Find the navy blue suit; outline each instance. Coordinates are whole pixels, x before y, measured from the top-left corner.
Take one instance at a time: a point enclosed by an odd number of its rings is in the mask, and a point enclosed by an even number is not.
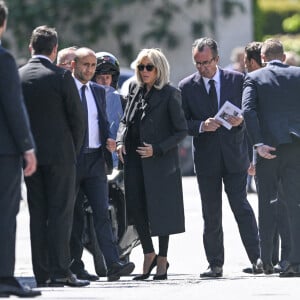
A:
[[[271,264],[272,256],[272,240],[276,227],[276,219],[277,215],[274,203],[278,202],[278,192],[280,184],[282,186],[283,199],[287,202],[288,217],[290,224],[291,250],[289,257],[289,261],[293,264],[300,264],[300,241],[299,237],[300,225],[299,197],[300,193],[300,105],[299,97],[300,89],[300,68],[283,64],[278,61],[267,63],[266,67],[248,74],[245,80],[243,95],[243,106],[244,116],[248,131],[252,144],[262,143],[276,148],[276,158],[272,159],[265,159],[259,156],[256,167],[256,178],[258,183],[259,191],[258,195],[259,201],[259,221],[261,241],[262,259],[265,264]]]
[[[78,159],[77,168],[77,177],[76,182],[77,190],[81,189],[86,196],[92,208],[95,230],[98,242],[108,268],[115,262],[119,262],[119,255],[114,237],[112,231],[108,208],[108,186],[106,174],[112,169],[112,155],[106,148],[106,142],[107,138],[111,138],[106,112],[106,106],[105,89],[101,86],[93,82],[89,82],[93,97],[97,107],[101,147],[93,152],[85,153],[85,149],[82,148]],[[74,220],[71,243],[71,255],[74,260],[71,269],[74,273],[79,273],[84,267],[81,259],[83,248],[82,243],[80,243],[83,228],[82,215],[83,208],[82,197],[78,197],[76,201]]]
[[[21,195],[20,191],[21,181],[22,154],[26,151],[34,148],[32,135],[30,131],[28,118],[24,103],[16,64],[14,59],[10,53],[0,46],[0,167],[0,241],[0,277],[10,277],[14,276],[15,258],[16,218],[18,212]]]
[[[193,136],[194,153],[194,163],[201,197],[204,222],[204,231],[203,238],[207,259],[211,267],[217,266],[222,268],[224,261],[224,254],[222,220],[222,182],[232,210],[238,225],[241,237],[249,258],[253,264],[260,255],[259,247],[258,230],[254,214],[252,209],[246,197],[246,186],[247,170],[249,162],[245,132],[245,127],[243,123],[239,126],[235,127],[229,130],[222,126],[214,132],[207,132],[199,133],[200,125],[202,121],[214,116],[213,107],[203,81],[199,73],[197,72],[182,80],[178,85],[182,93],[182,99],[183,107],[188,124],[188,129],[189,135]],[[221,86],[220,91],[220,108],[226,100],[231,102],[238,107],[241,107],[243,75],[237,72],[219,69]]]

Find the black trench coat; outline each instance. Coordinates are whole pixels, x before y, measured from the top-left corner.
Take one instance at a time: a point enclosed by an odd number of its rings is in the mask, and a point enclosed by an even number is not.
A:
[[[140,127],[140,135],[141,141],[152,144],[155,155],[149,158],[142,159],[142,165],[144,177],[148,215],[151,234],[153,236],[161,236],[184,232],[185,230],[183,198],[181,173],[179,165],[178,146],[179,142],[187,135],[187,125],[181,105],[181,92],[174,87],[168,84],[160,90],[154,89],[148,101],[141,118]],[[117,137],[117,145],[125,144],[125,148],[129,146],[129,142],[126,138],[127,127],[133,119],[134,113],[141,89],[136,84],[132,84],[129,91],[128,102],[121,121]],[[134,187],[125,187],[125,193],[127,188],[135,188]],[[126,166],[124,175],[126,177]]]

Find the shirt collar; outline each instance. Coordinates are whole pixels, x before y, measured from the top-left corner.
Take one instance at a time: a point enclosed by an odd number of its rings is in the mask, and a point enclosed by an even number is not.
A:
[[[215,75],[211,78],[207,78],[202,76],[202,78],[206,86],[209,86],[209,80],[213,79],[217,85],[220,83],[220,72],[218,67],[217,65],[217,69]]]
[[[52,64],[53,62],[54,61],[50,61],[52,60],[47,56],[39,54],[35,55],[32,55],[32,58],[42,58],[47,60],[51,62]]]
[[[273,63],[282,63],[282,61],[278,59],[276,59],[266,62],[266,64]]]
[[[84,85],[88,88],[86,89],[90,89],[90,82],[88,82],[85,84],[84,84],[77,79],[77,78],[72,75],[73,77],[78,90],[80,90],[83,85]]]

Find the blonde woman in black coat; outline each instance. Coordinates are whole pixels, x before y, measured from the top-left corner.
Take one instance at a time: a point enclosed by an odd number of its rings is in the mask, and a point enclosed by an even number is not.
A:
[[[133,280],[143,280],[148,278],[153,268],[157,267],[153,280],[160,280],[167,279],[167,270],[169,266],[167,255],[170,234],[185,232],[182,186],[178,152],[178,144],[187,135],[187,125],[181,105],[181,95],[179,90],[169,84],[169,64],[163,53],[158,49],[143,49],[138,55],[136,62],[136,75],[137,81],[130,85],[127,104],[119,128],[117,139],[117,149],[120,160],[124,163],[125,190],[128,215],[136,226],[144,253],[143,274],[136,276]],[[159,251],[157,256],[150,236],[159,236]]]

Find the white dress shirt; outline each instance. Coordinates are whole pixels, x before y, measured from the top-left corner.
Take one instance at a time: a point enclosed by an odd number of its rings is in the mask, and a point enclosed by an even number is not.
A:
[[[85,93],[87,102],[88,114],[88,126],[89,140],[89,144],[88,148],[99,148],[101,145],[99,126],[99,121],[98,110],[96,105],[96,101],[92,92],[89,82],[85,84],[86,86]],[[80,97],[81,97],[81,88],[84,84],[81,83],[77,78],[73,77],[75,81]]]

